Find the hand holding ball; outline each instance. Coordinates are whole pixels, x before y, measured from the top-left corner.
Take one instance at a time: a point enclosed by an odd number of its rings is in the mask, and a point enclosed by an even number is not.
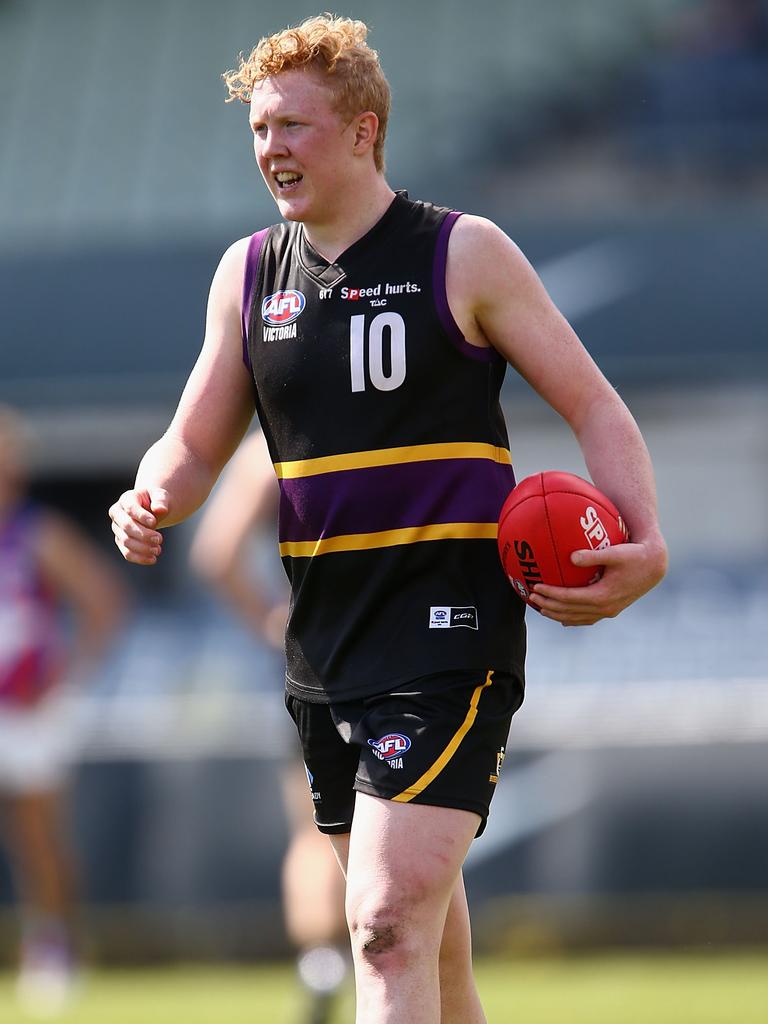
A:
[[[573,564],[570,557],[573,551],[587,549],[600,550],[629,540],[628,531],[620,514],[613,502],[591,483],[573,474],[556,471],[545,471],[526,478],[511,491],[502,508],[499,519],[498,546],[504,570],[518,593],[528,604],[532,588],[538,583],[567,587],[584,587],[598,580],[603,571],[592,566],[580,567]]]

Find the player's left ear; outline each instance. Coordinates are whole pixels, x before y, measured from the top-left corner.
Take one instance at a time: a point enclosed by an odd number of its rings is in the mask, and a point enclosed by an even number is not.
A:
[[[354,151],[356,155],[362,155],[372,149],[378,135],[379,120],[376,114],[370,110],[358,116],[355,131]]]

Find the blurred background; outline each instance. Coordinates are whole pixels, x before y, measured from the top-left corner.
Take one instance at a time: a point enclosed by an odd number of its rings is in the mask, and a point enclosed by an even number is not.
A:
[[[512,727],[509,752],[487,832],[469,854],[467,881],[479,952],[512,955],[609,947],[768,947],[768,380],[768,4],[763,0],[491,0],[357,1],[334,9],[367,21],[395,96],[387,151],[388,181],[409,194],[491,217],[520,244],[588,348],[634,411],[652,452],[672,566],[666,582],[620,618],[580,632],[529,616],[528,696]],[[138,458],[165,427],[200,345],[208,285],[220,255],[230,242],[276,220],[253,162],[244,106],[225,103],[220,75],[265,34],[317,12],[315,4],[288,0],[278,6],[255,0],[0,0],[0,399],[23,412],[32,438],[32,493],[76,518],[103,547],[134,595],[133,611],[105,668],[80,699],[84,737],[74,796],[74,834],[83,866],[84,920],[94,963],[277,958],[289,951],[280,912],[279,871],[288,829],[275,783],[288,748],[279,663],[193,577],[186,562],[193,523],[169,531],[162,563],[152,570],[119,564],[105,510],[132,481]],[[510,370],[503,393],[518,479],[542,468],[586,472],[566,428]],[[10,873],[0,872],[0,955],[11,965],[15,930]],[[268,539],[253,552],[258,570],[277,582],[280,570]]]

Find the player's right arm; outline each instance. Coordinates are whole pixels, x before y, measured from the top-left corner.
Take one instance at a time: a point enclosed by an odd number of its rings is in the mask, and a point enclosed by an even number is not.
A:
[[[116,544],[126,560],[143,565],[154,564],[161,551],[163,539],[158,529],[182,521],[195,511],[206,499],[217,477],[244,435],[254,411],[252,382],[242,356],[241,300],[244,268],[248,242],[247,237],[233,244],[223,256],[212,281],[207,308],[205,337],[201,351],[184,389],[177,410],[167,431],[146,453],[139,466],[134,487],[124,492],[109,511]]]

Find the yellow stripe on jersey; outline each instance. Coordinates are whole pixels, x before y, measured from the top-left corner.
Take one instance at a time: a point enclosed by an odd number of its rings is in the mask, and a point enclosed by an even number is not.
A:
[[[315,540],[294,542],[288,541],[279,544],[280,557],[312,557],[329,553],[365,550],[427,541],[461,539],[480,539],[493,540],[497,538],[498,522],[488,523],[449,523],[410,527],[370,533],[350,534],[326,537]]]
[[[443,459],[488,459],[494,462],[511,465],[511,456],[509,450],[486,443],[474,442],[448,442],[373,450],[278,463],[274,464],[275,471],[279,480],[311,476],[331,472]]]
[[[443,770],[457,751],[463,739],[474,723],[481,694],[484,689],[492,685],[493,670],[489,670],[485,682],[477,686],[472,695],[468,712],[463,722],[441,754],[428,770],[411,786],[401,793],[391,798],[396,802],[409,802],[421,794],[424,790]]]

